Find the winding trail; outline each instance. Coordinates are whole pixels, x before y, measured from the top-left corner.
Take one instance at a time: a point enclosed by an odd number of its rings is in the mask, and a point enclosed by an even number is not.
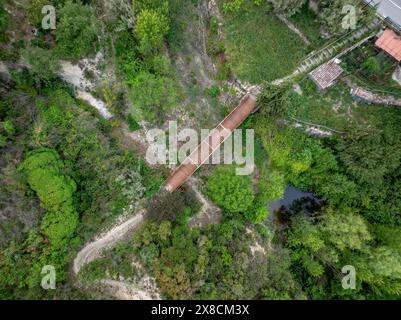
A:
[[[141,209],[135,216],[130,218],[124,222],[114,227],[93,241],[89,243],[79,251],[73,262],[73,272],[79,284],[78,272],[79,273],[83,266],[101,257],[103,251],[112,248],[118,242],[122,240],[131,232],[139,227],[144,222],[145,218],[144,216],[145,210]],[[142,276],[133,283],[129,283],[122,279],[118,280],[110,279],[99,279],[96,283],[101,285],[102,288],[110,292],[115,298],[125,300],[161,300],[161,294],[156,285],[155,279],[148,275],[141,265],[138,263],[133,262],[133,265],[141,272]]]
[[[124,239],[128,233],[139,227],[145,221],[145,210],[142,206],[136,215],[123,222],[113,227],[108,231],[99,236],[93,241],[86,244],[78,253],[73,262],[73,273],[77,276],[83,266],[99,258],[104,250],[112,248],[118,242]],[[293,73],[281,79],[277,79],[273,84],[279,85],[288,80],[306,72],[317,65],[332,57],[336,52],[339,49],[351,40],[355,40],[360,38],[374,26],[369,26],[368,28],[355,32],[349,37],[338,44],[332,45],[316,52],[312,53]],[[152,290],[146,290],[137,285],[129,284],[125,282],[109,279],[103,279],[98,282],[111,290],[113,295],[119,299],[161,299],[157,287],[151,285],[145,287]],[[66,81],[73,84],[79,89],[86,93],[86,97],[81,97],[95,107],[105,119],[109,119],[111,116],[106,109],[96,103],[95,98],[88,93],[88,84],[83,81],[83,75],[66,63],[64,65],[62,76]],[[204,213],[216,210],[205,198],[202,202],[203,206],[200,219],[191,221],[193,226],[202,225],[203,220],[213,220],[210,216]],[[215,4],[213,0],[209,4],[209,10],[215,9]],[[197,196],[201,198],[201,193],[195,188],[197,192]],[[219,214],[211,215],[218,220]],[[149,281],[150,277],[146,275],[145,282]],[[190,181],[190,185],[193,185],[194,181]],[[259,89],[255,85],[253,89]]]
[[[115,245],[119,241],[123,239],[126,234],[139,226],[143,223],[144,219],[144,208],[138,214],[119,225],[115,226],[106,233],[102,235],[90,243],[80,250],[74,260],[73,265],[73,270],[76,276],[83,266],[87,264],[100,257],[103,250],[108,249]]]

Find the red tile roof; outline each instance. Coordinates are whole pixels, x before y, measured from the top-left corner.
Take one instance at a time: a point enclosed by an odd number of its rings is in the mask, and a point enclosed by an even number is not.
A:
[[[343,71],[343,70],[338,64],[333,61],[331,61],[320,66],[311,72],[309,73],[309,77],[313,80],[320,90],[324,90],[333,85]]]
[[[385,51],[392,56],[398,61],[401,61],[401,37],[396,34],[393,30],[387,29],[386,29],[378,39],[375,44],[376,44],[376,46]]]

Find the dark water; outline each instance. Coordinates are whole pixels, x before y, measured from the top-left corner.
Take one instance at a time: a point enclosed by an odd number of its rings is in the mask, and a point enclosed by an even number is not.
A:
[[[284,196],[282,199],[272,202],[268,203],[269,211],[270,214],[269,217],[272,221],[280,211],[284,211],[288,210],[296,204],[300,205],[305,204],[305,208],[302,209],[307,209],[311,205],[318,206],[321,201],[311,192],[304,192],[294,187],[290,186],[285,189]]]
[[[288,187],[287,187],[284,193],[284,197],[282,199],[272,202],[268,203],[269,208],[269,212],[273,212],[279,210],[282,206],[287,207],[288,207],[296,200],[304,198],[312,198],[317,200],[317,199],[313,193],[309,192],[304,192],[294,187],[290,186]]]

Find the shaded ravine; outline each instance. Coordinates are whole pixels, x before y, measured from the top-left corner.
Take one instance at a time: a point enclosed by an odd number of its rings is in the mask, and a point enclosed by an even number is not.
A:
[[[73,272],[77,279],[79,285],[79,280],[78,275],[83,266],[99,258],[104,250],[112,248],[116,243],[124,239],[128,233],[137,229],[145,221],[145,209],[142,208],[137,214],[122,223],[117,225],[84,246],[78,253],[73,262]],[[88,89],[82,81],[81,73],[75,74],[76,69],[72,72],[70,64],[66,63],[63,66],[63,71],[62,76],[65,81],[75,86],[77,90],[77,97],[87,101],[91,105],[97,109],[102,117],[109,119],[113,116],[108,111],[103,102],[93,97],[88,90]],[[160,299],[160,295],[157,288],[154,288],[153,294],[125,282],[108,279],[103,279],[98,282],[110,289],[115,297],[121,299]],[[284,78],[272,82],[278,85],[306,71],[297,69],[294,73]],[[313,65],[320,63],[325,59],[320,58],[307,65],[308,69]],[[202,195],[198,191],[197,196]],[[201,211],[209,211],[205,208]],[[205,205],[205,202],[201,202]]]
[[[73,261],[72,270],[77,282],[77,287],[90,287],[90,284],[82,283],[79,277],[79,273],[84,266],[101,257],[104,250],[110,249],[129,234],[138,228],[145,221],[145,210],[141,204],[137,204],[139,208],[137,213],[123,222],[116,225],[106,232],[98,236],[92,241],[86,244],[77,254]],[[107,109],[105,103],[101,100],[94,97],[90,91],[94,89],[94,84],[89,80],[85,79],[83,68],[79,64],[74,65],[67,61],[60,61],[62,68],[59,76],[66,82],[74,87],[76,98],[83,100],[96,109],[103,118],[110,120],[113,116]],[[145,289],[139,285],[111,279],[100,279],[96,283],[101,285],[101,287],[109,291],[111,295],[118,299],[137,300],[143,300],[160,299],[160,293],[157,287],[154,285],[155,281],[142,269],[144,275],[138,282],[150,284],[147,287],[152,289]],[[140,144],[141,149],[146,148],[141,136],[133,135],[123,126],[121,129],[122,134],[136,144]],[[94,60],[84,59],[80,63],[87,66],[97,62],[102,57],[99,53]]]

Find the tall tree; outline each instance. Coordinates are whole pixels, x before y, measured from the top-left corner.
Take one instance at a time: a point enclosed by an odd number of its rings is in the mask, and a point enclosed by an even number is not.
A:
[[[209,194],[214,202],[230,213],[244,212],[253,204],[254,196],[251,186],[251,181],[249,176],[244,176],[236,175],[234,167],[220,167],[209,178],[207,184],[207,189]]]
[[[362,27],[375,19],[375,10],[367,6],[362,7],[360,0],[339,0],[333,1],[327,0],[323,0],[319,2],[322,9],[321,19],[327,30],[332,34],[341,34],[351,30],[354,28]]]
[[[97,25],[93,11],[91,7],[87,5],[83,5],[80,1],[76,2],[69,0],[65,4],[58,12],[59,20],[56,30],[56,34],[57,48],[60,55],[65,58],[78,59],[95,51],[97,38]]]

